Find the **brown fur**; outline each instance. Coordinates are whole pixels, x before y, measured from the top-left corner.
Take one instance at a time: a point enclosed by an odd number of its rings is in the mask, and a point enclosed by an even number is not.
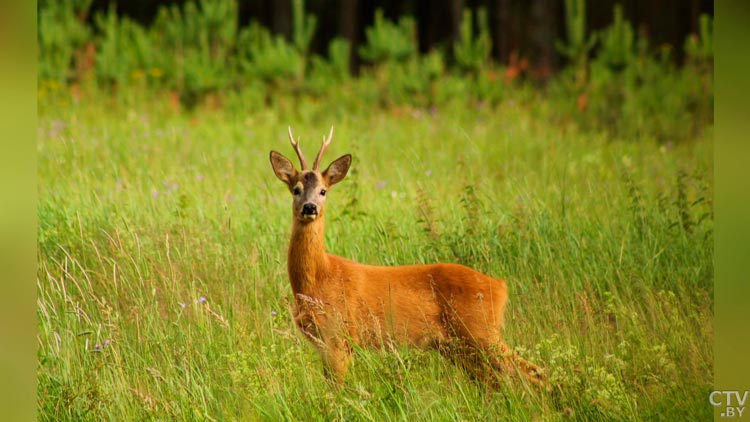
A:
[[[407,344],[421,348],[436,348],[467,370],[473,376],[487,379],[488,368],[514,373],[519,370],[534,384],[544,383],[540,368],[512,352],[501,340],[504,313],[508,295],[505,280],[490,277],[467,267],[455,264],[412,265],[391,267],[364,265],[326,252],[324,242],[324,215],[325,195],[321,195],[321,189],[327,190],[345,176],[351,162],[351,156],[346,155],[336,160],[323,172],[305,170],[298,172],[284,156],[272,151],[271,162],[276,174],[293,192],[298,189],[299,194],[294,194],[292,235],[288,253],[288,272],[295,299],[294,314],[295,322],[303,333],[319,350],[329,375],[342,383],[350,362],[352,345],[363,347],[383,347],[392,343]],[[316,204],[318,212],[317,217],[307,218],[300,213],[304,204]]]

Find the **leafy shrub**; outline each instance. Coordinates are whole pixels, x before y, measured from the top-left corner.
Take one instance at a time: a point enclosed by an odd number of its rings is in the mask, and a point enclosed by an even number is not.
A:
[[[39,81],[53,81],[59,83],[69,82],[73,76],[71,71],[75,52],[82,47],[90,40],[91,32],[84,22],[85,17],[93,0],[69,0],[65,1],[40,1],[38,17]]]
[[[635,410],[635,400],[621,380],[620,373],[626,366],[627,359],[622,355],[623,351],[619,349],[602,361],[590,356],[584,356],[579,347],[564,340],[555,334],[536,345],[531,357],[537,361],[544,360],[549,371],[548,379],[558,398],[559,404],[571,412],[575,408],[579,413],[577,418],[590,419],[620,420],[632,417]],[[518,348],[519,353],[526,353],[522,348]]]
[[[409,17],[402,17],[397,24],[384,19],[382,9],[376,10],[374,26],[366,30],[367,44],[359,49],[360,56],[365,60],[374,64],[374,68],[365,70],[364,74],[374,80],[373,92],[380,106],[389,106],[395,104],[404,104],[428,106],[435,102],[438,79],[444,74],[445,66],[442,54],[436,50],[422,56],[417,55],[416,32],[415,21]]]
[[[605,63],[609,68],[616,72],[622,70],[635,60],[634,41],[634,34],[633,29],[629,22],[623,18],[622,5],[616,4],[614,10],[613,22],[611,26],[600,32],[599,36],[601,43],[598,55],[598,59]]]
[[[292,37],[295,48],[302,54],[306,56],[308,52],[309,46],[315,31],[317,23],[317,18],[313,15],[306,15],[304,9],[304,0],[293,0],[292,5]]]
[[[444,61],[441,54],[437,51],[433,51],[426,55],[412,58],[404,63],[386,63],[388,79],[383,92],[387,94],[389,102],[427,107],[435,104],[437,85],[444,71]]]
[[[685,42],[684,48],[689,61],[711,63],[713,56],[713,23],[710,16],[703,14],[700,18],[700,30],[699,34],[692,34],[688,36]]]
[[[365,60],[372,63],[383,63],[393,61],[401,62],[405,61],[414,55],[417,52],[416,43],[415,21],[410,17],[406,16],[399,19],[398,24],[392,23],[384,18],[382,9],[376,9],[375,16],[374,26],[366,29],[365,31],[367,42],[364,46],[359,49],[360,56]]]
[[[596,40],[595,35],[586,36],[586,21],[585,0],[565,0],[566,33],[567,37],[567,43],[565,44],[558,40],[555,45],[558,51],[564,56],[568,58],[573,65],[575,73],[576,87],[581,88],[588,82],[588,58],[590,50],[592,49]]]
[[[96,76],[103,87],[124,86],[143,80],[149,75],[161,76],[157,69],[157,55],[152,36],[141,26],[127,18],[118,18],[113,4],[105,14],[96,14],[95,19],[96,29],[100,34],[97,41],[97,59],[95,63]]]
[[[341,38],[335,38],[329,43],[328,50],[328,59],[317,56],[312,57],[312,66],[309,74],[307,78],[307,86],[314,95],[323,95],[335,90],[336,86],[349,80],[350,54],[351,47],[348,40]]]
[[[244,74],[262,81],[266,86],[266,104],[270,103],[275,93],[282,85],[282,81],[293,82],[299,82],[303,75],[303,57],[297,49],[278,36],[272,36],[268,30],[254,22],[247,28],[240,31],[238,49],[238,57],[240,69]]]
[[[171,82],[171,88],[179,91],[183,100],[192,103],[203,94],[217,90],[227,85],[233,75],[226,69],[231,69],[233,52],[237,33],[237,4],[235,0],[222,0],[218,1],[201,0],[187,2],[182,9],[176,5],[159,9],[154,25],[155,35],[159,51],[168,51],[173,54],[159,54],[160,62],[157,67],[165,70]]]
[[[464,9],[460,27],[461,40],[454,44],[454,50],[455,58],[460,68],[466,71],[476,73],[487,64],[490,54],[492,46],[488,23],[487,12],[485,8],[479,8],[476,13],[478,33],[474,36],[473,18],[471,10]]]
[[[494,106],[506,100],[521,101],[537,89],[521,84],[508,86],[501,77],[503,70],[490,60],[491,43],[486,9],[463,10],[460,41],[445,49],[417,55],[416,22],[406,15],[393,23],[378,8],[373,25],[366,29],[366,43],[356,51],[369,66],[355,80],[349,75],[352,46],[341,38],[330,42],[327,57],[309,56],[309,47],[318,24],[314,16],[306,14],[303,0],[292,1],[292,40],[276,36],[256,22],[239,29],[237,0],[190,0],[182,5],[161,6],[153,23],[148,28],[116,13],[114,6],[94,17],[91,30],[85,23],[91,0],[69,0],[58,2],[40,1],[39,14],[39,95],[58,90],[67,83],[81,81],[92,67],[96,85],[109,91],[125,93],[166,90],[183,104],[193,105],[207,97],[236,102],[243,98],[255,105],[260,97],[267,106],[280,97],[276,94],[290,95],[296,100],[305,95],[324,96],[339,108],[404,105],[420,107]],[[694,136],[713,122],[713,34],[711,18],[702,15],[699,34],[690,35],[685,42],[686,61],[682,67],[675,66],[668,49],[653,52],[645,36],[636,34],[618,4],[614,9],[612,25],[594,34],[586,34],[585,0],[565,0],[566,40],[555,45],[570,62],[543,90],[558,120],[571,121],[584,130],[601,131],[614,138],[674,142]],[[455,60],[450,68],[444,59],[449,47]]]
[[[702,59],[688,60],[688,65],[681,67],[675,66],[669,50],[663,48],[655,54],[651,51],[644,35],[636,36],[630,23],[623,17],[622,9],[619,5],[614,8],[612,24],[591,38],[600,40],[595,58],[588,64],[587,79],[583,86],[579,68],[566,69],[552,84],[548,92],[555,101],[564,101],[559,107],[562,115],[572,115],[579,126],[586,130],[601,131],[613,138],[633,140],[649,139],[661,142],[676,142],[693,137],[703,127],[711,122],[712,98],[711,73]],[[706,47],[695,47],[695,51],[707,51]],[[702,38],[694,37],[690,39],[710,39],[710,34]],[[571,47],[567,53],[579,50]],[[694,41],[696,46],[704,41]]]
[[[687,56],[686,65],[684,69],[685,77],[690,80],[686,83],[690,89],[688,93],[689,106],[694,110],[698,127],[713,123],[713,20],[707,15],[701,15],[700,20],[700,34],[693,34],[687,37],[684,48]]]

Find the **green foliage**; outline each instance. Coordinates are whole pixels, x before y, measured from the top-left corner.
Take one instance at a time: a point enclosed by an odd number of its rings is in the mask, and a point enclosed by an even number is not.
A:
[[[482,220],[487,211],[481,198],[477,195],[475,186],[467,183],[463,188],[460,203],[463,211],[458,217],[458,221],[445,237],[448,245],[453,256],[451,260],[477,269],[484,272],[492,259],[489,245],[484,240],[480,229],[483,225]]]
[[[687,57],[684,73],[686,81],[686,91],[687,103],[694,114],[695,125],[697,129],[713,123],[713,21],[708,15],[702,15],[700,19],[700,31],[698,35],[691,34],[686,40],[685,49]]]
[[[588,56],[596,41],[596,37],[594,33],[586,37],[586,11],[585,0],[565,0],[566,31],[567,37],[567,44],[557,41],[555,45],[559,52],[570,60],[575,68],[576,74],[576,83],[579,88],[585,86],[588,80]]]
[[[375,19],[373,27],[367,28],[365,32],[367,43],[359,49],[360,56],[365,60],[372,63],[380,64],[390,62],[402,62],[407,60],[413,56],[417,51],[416,44],[416,28],[414,20],[410,17],[406,16],[400,18],[397,24],[390,22],[384,18],[382,9],[377,9],[375,13]]]
[[[316,18],[312,15],[305,15],[303,0],[294,0],[292,11],[292,43],[287,42],[282,36],[274,36],[265,28],[255,22],[239,31],[237,50],[237,60],[241,74],[252,79],[259,79],[265,86],[265,104],[270,103],[283,89],[287,92],[296,92],[300,90],[305,76],[310,73],[308,86],[313,93],[326,89],[321,84],[320,73],[329,71],[338,72],[333,78],[340,75],[342,66],[345,66],[348,74],[348,56],[343,64],[341,41],[334,40],[330,48],[331,60],[338,60],[325,67],[321,58],[313,58],[313,69],[308,72],[307,67],[308,49],[316,28]]]
[[[152,26],[147,29],[125,17],[119,18],[113,4],[106,13],[95,16],[97,56],[95,62],[96,76],[101,86],[125,88],[133,86],[160,87],[177,91],[186,104],[193,104],[201,97],[228,85],[235,76],[232,70],[234,63],[234,46],[237,30],[237,5],[235,0],[208,1],[188,1],[181,7],[177,5],[160,8]]]
[[[623,18],[622,6],[618,3],[614,8],[614,12],[613,23],[598,36],[601,41],[598,58],[602,61],[614,71],[620,71],[635,60],[634,39],[634,34],[633,29],[629,22]]]
[[[476,13],[477,27],[476,37],[473,25],[473,17],[470,9],[464,9],[460,26],[460,40],[454,44],[454,53],[456,61],[462,69],[471,72],[477,72],[488,63],[492,45],[491,42],[486,8],[480,7]]]
[[[434,50],[424,56],[415,56],[403,62],[388,61],[366,71],[366,77],[360,79],[357,88],[366,92],[370,101],[374,102],[383,107],[398,105],[405,105],[423,107],[429,107],[437,103],[441,88],[440,84],[445,75],[445,63],[441,52]]]
[[[328,57],[327,59],[316,56],[312,56],[312,68],[306,82],[311,91],[317,95],[329,94],[333,91],[337,91],[341,84],[349,80],[350,56],[351,46],[348,40],[341,38],[335,38],[330,43],[328,47]]]
[[[713,123],[713,95],[712,32],[710,18],[702,16],[700,34],[692,35],[684,42],[687,59],[683,66],[674,66],[669,49],[652,50],[645,36],[636,36],[619,5],[614,8],[612,25],[594,35],[585,35],[585,0],[566,0],[567,42],[555,44],[572,64],[555,75],[543,91],[527,83],[503,84],[503,68],[489,60],[491,46],[486,10],[464,10],[459,43],[418,55],[414,20],[405,15],[397,23],[385,19],[382,9],[377,11],[374,24],[366,30],[366,44],[355,52],[373,66],[364,66],[356,79],[350,76],[352,46],[341,38],[330,41],[327,57],[309,56],[309,47],[317,25],[315,17],[305,13],[303,0],[295,0],[292,5],[292,39],[288,41],[254,22],[239,29],[237,0],[191,0],[182,5],[161,6],[153,23],[148,28],[116,14],[114,6],[93,18],[93,31],[83,24],[90,2],[77,0],[69,2],[41,2],[39,11],[40,29],[39,97],[70,98],[71,92],[65,83],[88,81],[92,83],[76,84],[76,101],[82,88],[94,96],[100,87],[116,97],[135,102],[159,95],[191,108],[203,102],[239,110],[243,102],[256,109],[291,96],[294,103],[307,98],[334,97],[336,114],[355,108],[404,106],[429,109],[431,113],[460,103],[475,110],[508,102],[523,104],[540,95],[549,99],[559,121],[571,121],[586,131],[600,132],[611,138],[640,140],[646,137],[667,143],[690,139]],[[601,40],[590,63],[588,58],[596,39]],[[455,62],[446,62],[445,57],[452,50]]]
[[[149,33],[141,26],[126,18],[118,18],[114,5],[111,5],[106,14],[96,14],[95,19],[96,27],[99,34],[97,45],[97,59],[95,63],[96,76],[102,86],[107,87],[119,86],[123,87],[142,80],[151,79],[158,79],[161,75],[161,71],[157,70],[158,62],[158,55]]]
[[[398,104],[410,104],[423,107],[427,107],[435,103],[435,95],[439,81],[443,74],[445,66],[442,54],[437,51],[433,51],[426,55],[413,58],[404,63],[391,63],[387,65],[388,79],[383,82],[384,88],[383,92],[387,94],[387,102]]]
[[[302,74],[302,56],[295,48],[279,36],[272,36],[267,29],[256,23],[252,23],[250,26],[240,31],[238,46],[241,68],[245,73],[269,83],[277,83],[285,79],[299,79]]]
[[[432,82],[436,81],[444,75],[445,71],[445,64],[442,53],[437,50],[432,50],[423,57],[421,61],[420,66],[423,70],[426,79]]]
[[[665,49],[655,52],[650,50],[647,39],[643,36],[636,36],[629,22],[623,18],[621,7],[617,6],[614,11],[612,24],[600,32],[598,37],[601,41],[596,55],[590,65],[588,81],[584,89],[579,83],[579,79],[562,76],[551,84],[550,94],[552,98],[568,99],[567,103],[559,106],[563,113],[573,116],[578,126],[588,131],[602,132],[609,138],[633,140],[653,139],[663,143],[681,142],[692,138],[711,124],[713,105],[712,70],[705,62],[689,60],[686,66],[678,67],[673,64],[669,50]]]
[[[700,30],[699,34],[691,34],[686,40],[684,47],[689,60],[697,62],[705,62],[710,63],[713,58],[713,22],[710,16],[703,14],[700,18]]]
[[[695,80],[696,76],[690,68],[678,69],[668,62],[646,54],[623,70],[615,69],[599,59],[592,64],[590,87],[587,91],[589,107],[581,114],[583,127],[606,131],[610,136],[635,140],[646,137],[663,142],[677,142],[687,140],[707,125],[700,108],[692,104],[703,104],[711,98],[705,91],[701,91],[701,83]],[[701,105],[707,108],[711,105]]]
[[[308,52],[309,46],[315,31],[317,23],[317,18],[313,15],[306,15],[304,9],[304,0],[292,0],[292,37],[294,45],[300,53],[306,56]]]
[[[232,55],[237,32],[237,0],[190,0],[181,8],[176,5],[160,8],[153,27],[157,41],[156,45],[160,52],[157,67],[164,70],[173,89],[177,89],[190,104],[203,94],[214,91],[226,85],[233,75],[226,70],[232,67]],[[166,50],[173,54],[162,54]]]
[[[565,0],[566,32],[568,45],[561,42],[557,42],[557,47],[560,53],[573,60],[579,60],[583,55],[587,55],[595,43],[596,38],[593,34],[587,37],[586,34],[586,15],[585,0]]]
[[[57,83],[65,83],[73,77],[71,70],[74,63],[74,53],[90,40],[91,32],[84,21],[93,0],[67,0],[65,1],[50,1],[40,2],[38,14],[38,25],[39,81],[53,81]]]

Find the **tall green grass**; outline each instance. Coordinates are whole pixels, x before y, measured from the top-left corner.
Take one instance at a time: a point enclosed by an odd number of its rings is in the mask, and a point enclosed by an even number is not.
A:
[[[575,125],[551,118],[550,103],[537,97],[523,102],[506,101],[495,107],[455,107],[430,111],[406,108],[347,112],[323,102],[278,103],[274,108],[248,115],[205,109],[188,113],[171,111],[164,100],[135,106],[94,98],[61,104],[48,99],[40,105],[38,153],[39,184],[38,293],[39,340],[38,401],[40,420],[570,420],[707,420],[712,414],[706,398],[712,383],[713,184],[710,130],[702,138],[673,145],[638,139],[611,141],[603,134],[576,131]],[[337,389],[325,382],[317,354],[295,329],[289,311],[291,295],[284,264],[291,223],[289,192],[274,178],[267,158],[270,148],[291,154],[286,137],[287,123],[301,136],[303,149],[313,155],[330,124],[337,127],[327,160],[352,151],[355,163],[348,178],[330,192],[326,238],[328,251],[366,263],[389,265],[444,261],[459,262],[509,281],[510,297],[505,338],[521,355],[545,367],[554,391],[540,392],[512,382],[493,390],[475,382],[434,352],[400,349],[388,352],[358,350],[345,388]]]

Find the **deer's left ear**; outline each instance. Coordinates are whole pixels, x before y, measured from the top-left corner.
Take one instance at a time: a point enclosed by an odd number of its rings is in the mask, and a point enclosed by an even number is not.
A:
[[[271,151],[270,156],[270,161],[275,174],[283,182],[290,186],[297,176],[298,172],[294,167],[290,160],[281,154],[275,151]]]
[[[329,187],[341,181],[346,175],[350,167],[352,162],[352,158],[351,154],[347,154],[333,161],[328,167],[322,174],[322,175]]]

